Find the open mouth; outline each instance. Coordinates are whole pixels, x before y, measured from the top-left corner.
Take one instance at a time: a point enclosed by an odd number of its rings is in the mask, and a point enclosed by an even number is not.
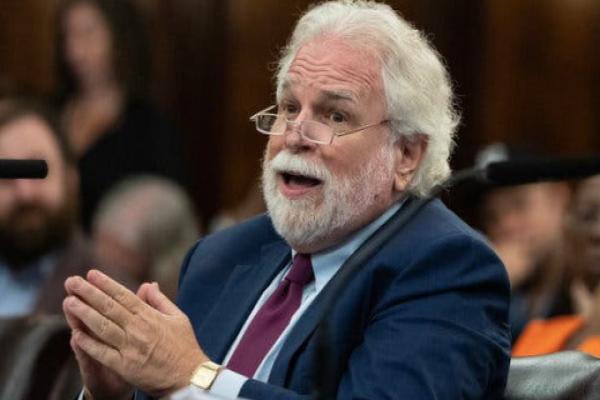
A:
[[[291,198],[300,196],[315,188],[323,183],[323,181],[317,178],[290,171],[281,171],[278,173],[281,184],[280,189],[284,195]]]
[[[281,175],[285,184],[291,187],[299,187],[297,188],[304,187],[302,188],[318,186],[322,181],[313,177],[297,174],[289,172],[282,172]]]

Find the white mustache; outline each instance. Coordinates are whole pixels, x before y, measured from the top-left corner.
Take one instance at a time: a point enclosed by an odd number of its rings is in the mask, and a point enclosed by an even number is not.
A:
[[[314,162],[315,161],[310,161],[300,156],[289,153],[286,149],[277,154],[277,156],[268,162],[268,167],[273,171],[279,173],[285,172],[310,177],[327,183],[331,178],[331,174],[328,169],[324,166]]]

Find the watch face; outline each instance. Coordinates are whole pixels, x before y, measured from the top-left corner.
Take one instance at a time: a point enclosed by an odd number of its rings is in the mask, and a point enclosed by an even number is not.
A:
[[[194,374],[191,379],[191,383],[203,389],[209,389],[211,385],[215,379],[219,371],[220,366],[214,363],[210,362],[206,362],[201,364]]]

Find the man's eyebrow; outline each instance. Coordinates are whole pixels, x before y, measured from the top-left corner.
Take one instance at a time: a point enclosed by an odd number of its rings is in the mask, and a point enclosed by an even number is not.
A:
[[[328,100],[340,101],[349,101],[353,103],[357,103],[356,98],[352,92],[347,90],[324,90],[321,96]]]
[[[353,103],[357,103],[357,99],[353,92],[349,90],[340,89],[338,90],[323,90],[320,96],[322,99],[332,101],[348,101]],[[294,85],[294,81],[290,79],[285,79],[282,83],[281,87],[282,91],[290,91]]]

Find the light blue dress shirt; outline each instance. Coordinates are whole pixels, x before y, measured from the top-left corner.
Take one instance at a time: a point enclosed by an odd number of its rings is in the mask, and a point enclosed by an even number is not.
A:
[[[38,298],[40,289],[53,271],[55,266],[56,255],[48,255],[35,262],[25,266],[17,271],[11,270],[4,262],[0,262],[0,317],[15,317],[22,316],[32,313]]]

